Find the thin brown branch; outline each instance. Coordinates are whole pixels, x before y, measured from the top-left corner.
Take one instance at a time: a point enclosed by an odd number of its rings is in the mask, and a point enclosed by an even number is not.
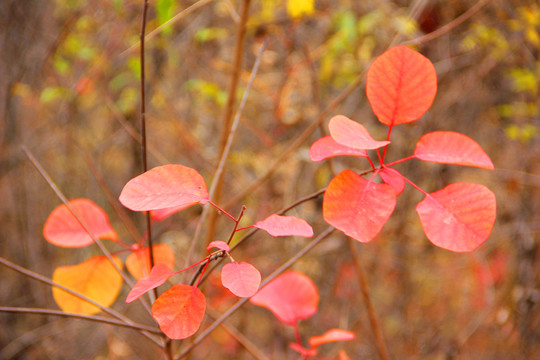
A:
[[[173,25],[179,21],[193,12],[215,0],[201,0],[186,8],[181,11],[169,20],[162,24],[145,36],[145,40],[149,41],[153,39],[165,29]],[[129,54],[134,51],[140,47],[140,42],[134,44],[120,54],[121,56]]]
[[[141,331],[144,331],[158,335],[164,336],[162,332],[157,328],[135,323],[128,323],[121,321],[108,318],[102,316],[86,315],[65,312],[60,310],[35,308],[15,307],[0,307],[0,312],[19,313],[42,315],[49,315],[63,317],[73,318],[96,322],[111,325],[129,328]]]
[[[230,130],[224,150],[221,155],[220,160],[209,191],[209,198],[213,198],[215,192],[219,186],[219,182],[224,171],[226,162],[231,149],[234,136],[239,125],[240,119],[247,100],[248,95],[258,70],[263,53],[266,46],[266,41],[264,41],[259,50],[259,52],[255,62],[248,82]],[[199,238],[203,223],[204,223],[211,207],[208,203],[204,208],[200,218],[199,219],[193,239],[186,259],[185,267],[191,262],[191,258]]]
[[[296,139],[276,160],[269,168],[266,173],[227,203],[225,204],[224,208],[227,208],[237,204],[243,200],[246,196],[252,193],[274,173],[288,158],[291,154],[304,144],[304,143],[326,118],[326,117],[360,85],[364,82],[364,74],[363,72],[358,75],[352,83],[345,89],[319,114],[318,118],[307,127]]]
[[[455,28],[460,25],[481,10],[484,6],[488,4],[491,0],[480,0],[468,10],[464,13],[458,17],[447,24],[432,32],[412,40],[407,41],[400,43],[403,45],[419,45],[428,42],[441,36],[451,31]]]
[[[69,203],[68,200],[42,166],[39,162],[25,145],[21,147],[32,163],[58,197],[64,204],[77,221],[79,223],[100,249],[102,253],[106,256],[116,270],[122,277],[125,282],[131,287],[133,287],[133,283],[116,263],[113,259],[109,251],[105,247],[100,239],[97,238]]]
[[[334,227],[329,227],[309,243],[302,249],[268,276],[261,284],[261,288],[281,274],[295,263],[303,256],[325,239],[334,231]],[[194,339],[192,343],[183,350],[175,359],[181,359],[188,354],[203,340],[237,310],[249,300],[249,298],[245,298],[238,301],[196,338]]]
[[[255,359],[260,360],[272,360],[267,356],[253,343],[244,335],[235,328],[224,321],[221,325],[229,334],[249,352]],[[215,320],[219,317],[219,314],[213,309],[207,306],[206,311],[211,318]]]
[[[4,258],[0,257],[0,264],[1,264],[28,277],[39,281],[52,287],[56,287],[92,305],[97,307],[109,315],[122,321],[127,324],[135,324],[133,321],[112,309],[104,306],[85,296],[62,285],[57,283],[42,275],[22,267],[16,264],[11,262]],[[142,334],[158,345],[162,343],[152,335],[145,331],[141,331]]]
[[[235,54],[233,64],[233,69],[229,86],[226,105],[224,110],[222,122],[222,128],[219,145],[220,153],[221,158],[225,151],[231,130],[231,126],[233,111],[236,101],[236,96],[241,70],[246,37],[246,26],[249,16],[249,12],[251,0],[243,0],[242,4],[240,21],[237,28],[235,50]],[[223,186],[223,171],[215,174],[214,181],[216,184],[215,190],[211,199],[214,203],[220,203]],[[217,217],[217,212],[211,212],[208,220],[206,224],[206,239],[209,240],[213,238],[215,233]]]
[[[384,339],[383,333],[376,315],[371,301],[370,292],[367,279],[362,269],[360,260],[355,245],[355,241],[349,237],[349,243],[350,251],[353,257],[354,262],[362,295],[363,300],[367,310],[371,329],[375,338],[376,346],[381,360],[388,360],[390,359]]]
[[[146,21],[148,9],[148,0],[143,0],[143,8],[141,24],[140,41],[140,75],[141,79],[140,84],[140,98],[141,134],[141,145],[143,172],[148,171],[147,156],[146,123],[146,114],[145,71],[145,37]],[[155,263],[152,236],[152,222],[150,212],[145,212],[146,226],[147,230],[146,233],[148,242],[150,267],[154,267]],[[158,292],[156,287],[152,291],[154,298],[158,298]]]

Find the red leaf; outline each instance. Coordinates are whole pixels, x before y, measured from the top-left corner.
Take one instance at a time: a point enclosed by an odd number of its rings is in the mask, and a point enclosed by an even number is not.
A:
[[[310,346],[315,347],[328,343],[332,342],[345,341],[353,340],[355,338],[355,334],[349,331],[338,329],[332,329],[320,336],[316,336],[309,338],[309,342]]]
[[[396,203],[396,193],[390,186],[369,181],[350,170],[344,170],[331,181],[326,190],[323,202],[323,216],[326,222],[358,241],[367,242],[373,239],[380,231],[392,213]]]
[[[495,195],[483,185],[467,183],[453,183],[443,189],[428,195],[417,205],[416,209],[427,237],[435,245],[445,249],[457,252],[470,252],[482,244],[490,236],[496,217],[496,202]]]
[[[141,248],[134,251],[126,258],[126,267],[133,276],[134,278],[138,280],[146,276],[150,273],[151,269],[149,251],[149,247]],[[174,252],[170,246],[166,244],[159,244],[153,246],[154,261],[156,264],[161,262],[165,264],[170,268],[174,268],[175,258]]]
[[[405,182],[402,175],[396,170],[391,168],[386,167],[382,168],[379,174],[384,182],[388,185],[393,188],[396,193],[396,196],[399,196],[403,191],[405,186]]]
[[[155,221],[161,221],[176,213],[189,207],[194,204],[188,203],[190,204],[184,204],[184,205],[167,208],[161,209],[153,210],[149,213],[151,214],[151,218]]]
[[[356,149],[377,149],[389,144],[389,141],[377,141],[373,139],[366,128],[362,125],[342,115],[336,115],[329,120],[329,129],[331,137],[339,144]]]
[[[437,81],[435,68],[428,58],[405,46],[397,46],[388,50],[374,60],[367,73],[366,91],[369,102],[375,114],[380,122],[389,126],[412,122],[422,117],[432,104],[437,90]]]
[[[182,165],[170,164],[156,167],[132,179],[124,186],[119,199],[122,204],[133,211],[146,211],[170,208],[175,207],[187,207],[199,203],[205,204],[208,199],[208,191],[203,178],[196,170]]]
[[[448,131],[436,131],[423,135],[417,143],[414,153],[415,157],[421,160],[439,163],[478,167],[483,169],[494,170],[493,164],[488,155],[483,150],[480,145],[466,135],[460,133]]]
[[[74,248],[87,246],[93,243],[91,236],[86,231],[69,210],[64,203],[53,210],[49,216],[44,226],[43,235],[47,241],[57,246]],[[97,238],[102,239],[108,239],[114,241],[118,241],[118,236],[110,224],[106,213],[98,206],[88,199],[76,199],[69,201],[70,205],[93,235]]]
[[[338,156],[352,156],[367,157],[367,152],[363,149],[356,149],[342,145],[336,142],[331,136],[326,136],[319,139],[312,144],[309,151],[309,156],[312,161],[317,162],[333,157]]]
[[[259,288],[261,281],[261,274],[254,266],[246,262],[242,262],[238,263],[235,262],[229,263],[224,266],[221,272],[221,279],[223,286],[230,290],[234,294],[239,297],[250,297],[254,295]]]
[[[221,250],[228,251],[230,250],[230,248],[228,244],[226,242],[222,241],[211,241],[207,247],[207,250],[209,253],[212,248],[217,248]]]
[[[318,355],[317,354],[317,350],[312,348],[306,348],[301,345],[297,343],[290,343],[289,346],[291,349],[301,354],[303,358],[307,358]]]
[[[152,269],[149,275],[138,280],[135,285],[128,294],[126,299],[126,303],[130,303],[138,298],[150,290],[158,287],[166,282],[168,278],[169,278],[175,274],[175,272],[169,268],[166,264],[162,263],[157,263]]]
[[[206,299],[203,293],[197,288],[192,286],[180,284],[172,287],[161,295],[152,306],[152,315],[159,325],[161,330],[171,339],[184,339],[194,334],[199,328],[204,317],[206,306]]]
[[[277,277],[265,286],[255,295],[250,300],[253,304],[265,307],[271,311],[282,322],[289,325],[294,325],[298,320],[308,318],[317,312],[319,297],[317,289],[311,279],[304,274],[294,271],[289,271]]]
[[[292,236],[313,237],[313,229],[305,220],[292,216],[284,216],[273,214],[265,219],[254,224],[253,226],[266,231],[273,236]]]

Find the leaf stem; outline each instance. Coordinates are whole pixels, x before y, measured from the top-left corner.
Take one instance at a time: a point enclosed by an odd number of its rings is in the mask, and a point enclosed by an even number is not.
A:
[[[403,162],[413,159],[414,159],[417,157],[414,155],[395,161],[391,162],[387,164],[384,164],[384,167],[390,167]]]
[[[218,205],[213,202],[209,200],[207,202],[211,205],[215,207],[218,211],[224,214],[230,218],[236,223],[237,221],[237,219],[226,211],[218,206]]]

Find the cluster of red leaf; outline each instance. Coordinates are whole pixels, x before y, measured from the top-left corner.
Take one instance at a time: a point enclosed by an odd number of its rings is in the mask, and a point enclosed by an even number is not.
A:
[[[251,297],[258,291],[261,281],[261,274],[254,266],[246,262],[236,262],[229,253],[229,243],[222,241],[213,241],[207,247],[209,255],[185,269],[174,272],[174,253],[168,245],[162,244],[153,246],[155,267],[151,268],[150,263],[149,249],[138,244],[128,246],[119,241],[116,233],[110,225],[106,213],[89,199],[79,199],[60,206],[51,213],[44,227],[44,235],[47,241],[59,246],[70,247],[83,247],[94,243],[95,239],[106,239],[118,242],[132,253],[126,258],[126,266],[137,282],[128,294],[126,302],[132,302],[149,291],[163,284],[174,275],[198,265],[204,266],[198,281],[212,258],[228,256],[232,262],[223,266],[221,273],[222,285],[238,297]],[[151,211],[152,219],[159,221],[181,210],[196,204],[210,204],[223,211],[209,200],[207,186],[202,176],[194,169],[180,165],[171,164],[154,168],[130,180],[125,186],[120,196],[120,202],[133,211]],[[196,286],[180,284],[173,286],[159,297],[152,306],[152,314],[163,332],[172,339],[182,339],[193,335],[198,329],[204,317],[207,299]],[[53,280],[86,296],[104,306],[110,306],[118,295],[122,284],[122,277],[106,256],[97,256],[77,265],[57,268],[53,276]],[[255,226],[273,236],[295,236],[310,237],[314,235],[311,226],[304,220],[296,217],[273,214],[265,219],[240,229],[234,228],[233,233]],[[86,314],[99,313],[100,309],[58,288],[53,288],[54,297],[59,306],[66,311]],[[112,256],[113,260],[120,269],[123,262],[116,256]],[[226,213],[238,225],[240,220]],[[213,247],[219,250],[212,252]]]
[[[412,159],[418,159],[423,161],[476,167],[490,170],[494,169],[491,159],[474,140],[462,134],[449,131],[437,131],[426,134],[419,139],[412,156],[389,163],[384,163],[391,132],[394,126],[415,121],[425,114],[433,102],[437,89],[437,82],[435,69],[429,60],[417,52],[405,46],[396,46],[375,59],[368,71],[366,90],[369,102],[379,121],[388,126],[387,138],[383,141],[374,140],[364,126],[342,115],[334,116],[329,123],[329,135],[318,140],[311,146],[309,155],[312,161],[318,161],[337,156],[355,156],[367,158],[372,168],[368,173],[374,173],[369,180],[350,170],[344,170],[332,179],[324,195],[323,208],[323,217],[331,225],[360,242],[370,242],[380,231],[394,211],[397,197],[403,192],[406,181],[426,196],[416,207],[425,234],[432,243],[442,248],[457,252],[469,252],[481,245],[490,235],[496,216],[496,202],[494,194],[482,184],[455,183],[435,192],[427,193],[391,166]],[[380,164],[377,168],[368,156],[367,150],[375,150]],[[375,175],[380,175],[382,183],[375,182]]]

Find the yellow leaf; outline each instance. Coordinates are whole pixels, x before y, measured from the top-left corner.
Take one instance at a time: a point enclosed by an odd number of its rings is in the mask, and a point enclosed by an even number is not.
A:
[[[52,280],[91,299],[100,304],[107,307],[113,303],[119,294],[122,284],[122,278],[110,262],[105,256],[95,256],[79,264],[71,266],[62,266],[55,269]],[[87,315],[95,314],[101,311],[99,308],[84,301],[58,288],[53,287],[53,296],[57,304],[63,311]],[[120,268],[123,264],[118,257],[112,257]]]
[[[290,16],[294,18],[306,15],[312,14],[314,11],[314,0],[288,0],[287,5],[287,11]]]
[[[126,266],[128,270],[133,276],[134,278],[138,280],[148,275],[151,271],[149,255],[149,248],[147,247],[133,252],[126,258]],[[158,244],[153,247],[154,260],[155,264],[160,263],[164,263],[171,269],[173,269],[175,260],[174,252],[167,244]]]

